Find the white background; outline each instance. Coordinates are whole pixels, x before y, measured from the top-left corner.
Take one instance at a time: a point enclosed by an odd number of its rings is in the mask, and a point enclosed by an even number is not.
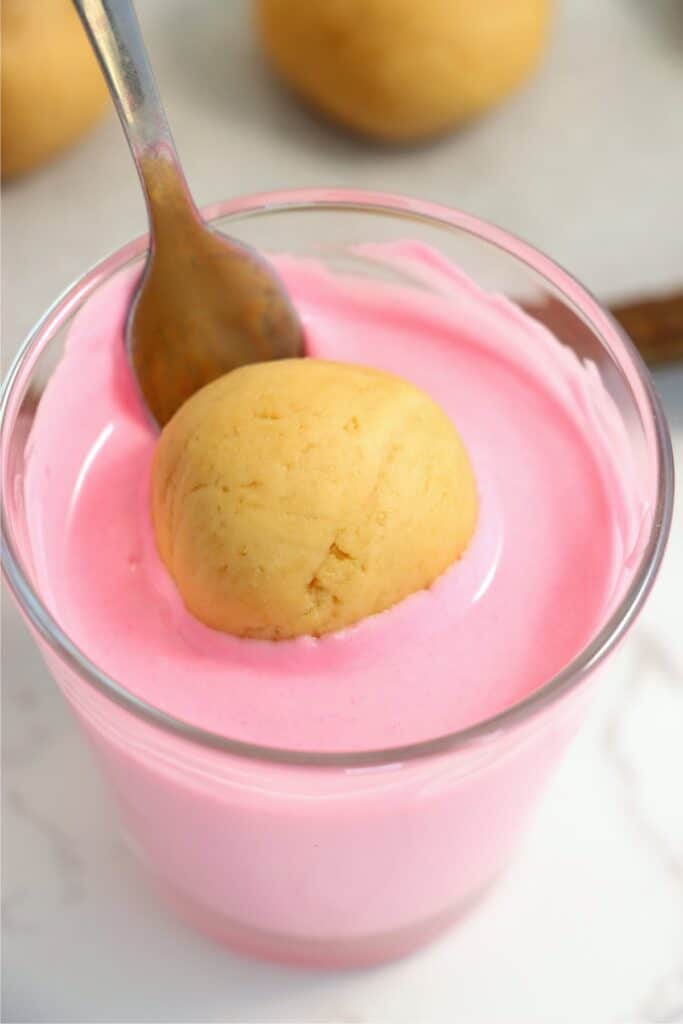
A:
[[[678,510],[667,563],[649,605],[617,659],[609,666],[595,711],[553,780],[511,869],[487,901],[444,939],[406,961],[378,969],[337,974],[285,969],[239,958],[184,929],[156,900],[119,837],[113,810],[74,724],[8,599],[3,607],[3,1019],[9,1021],[452,1022],[683,1022],[683,518]],[[250,35],[248,6],[239,0],[138,0],[139,13],[188,175],[200,204],[240,192],[319,184],[343,184],[411,193],[462,207],[520,234],[552,255],[605,299],[683,284],[683,3],[679,0],[564,0],[544,66],[531,84],[508,104],[449,139],[422,149],[386,150],[355,142],[312,120],[267,75]],[[3,189],[3,359],[7,361],[40,313],[83,268],[144,229],[144,208],[117,121],[112,114],[94,134],[60,161]],[[678,465],[683,470],[683,365],[656,374],[674,435]]]

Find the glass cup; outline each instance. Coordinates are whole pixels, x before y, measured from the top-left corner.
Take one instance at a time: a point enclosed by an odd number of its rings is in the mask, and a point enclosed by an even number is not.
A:
[[[35,582],[23,484],[32,425],[43,388],[60,359],[73,320],[115,275],[143,263],[147,239],[137,239],[89,271],[60,297],[26,340],[5,382],[2,397],[2,555],[7,581],[59,686],[77,716],[110,783],[127,834],[159,886],[188,922],[240,950],[289,962],[350,967],[404,955],[440,932],[484,891],[507,861],[520,829],[583,714],[600,666],[632,624],[657,574],[670,523],[673,485],[670,443],[663,415],[640,357],[612,319],[581,286],[553,262],[516,238],[462,213],[422,201],[376,193],[317,189],[262,195],[219,203],[205,212],[215,226],[266,251],[314,257],[334,273],[354,272],[386,279],[396,273],[357,244],[415,240],[434,247],[488,290],[508,295],[551,326],[560,341],[594,364],[624,423],[637,488],[647,507],[639,555],[627,588],[591,643],[557,676],[517,704],[466,729],[400,748],[341,752],[268,749],[194,727],[135,697],[124,678],[112,679],[61,630]],[[428,287],[402,277],[403,287]]]

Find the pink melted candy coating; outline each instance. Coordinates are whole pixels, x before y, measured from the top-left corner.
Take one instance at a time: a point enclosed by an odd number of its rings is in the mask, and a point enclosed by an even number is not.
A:
[[[406,377],[431,395],[452,418],[472,457],[480,495],[480,522],[467,553],[430,588],[348,630],[317,640],[306,638],[274,644],[236,638],[207,629],[188,613],[156,552],[149,512],[150,466],[155,440],[135,390],[122,342],[123,323],[135,277],[129,272],[116,277],[86,306],[73,325],[65,355],[48,386],[36,417],[27,487],[35,572],[60,624],[93,661],[139,697],[189,722],[250,742],[309,750],[365,749],[411,743],[468,726],[520,700],[559,672],[595,635],[624,585],[640,514],[613,456],[625,448],[616,414],[597,376],[541,327],[503,298],[488,296],[429,248],[409,243],[391,247],[365,247],[364,253],[422,276],[432,293],[376,280],[334,277],[313,262],[281,258],[278,265],[304,321],[310,355],[378,367]]]
[[[149,473],[155,438],[140,407],[122,345],[123,324],[135,277],[129,271],[108,282],[82,307],[71,328],[66,351],[44,394],[35,419],[26,487],[31,564],[39,590],[61,624],[86,654],[133,693],[172,714],[230,737],[284,747],[326,751],[388,746],[436,737],[502,710],[549,680],[589,642],[628,586],[648,511],[636,496],[636,477],[622,423],[594,367],[584,364],[508,301],[484,293],[429,248],[409,243],[363,249],[361,255],[423,283],[425,290],[367,278],[333,276],[314,263],[283,257],[277,261],[304,320],[311,354],[372,365],[403,375],[431,394],[452,417],[471,454],[480,492],[480,523],[466,555],[430,588],[336,636],[269,644],[212,633],[188,615],[156,552],[149,515]],[[48,650],[53,672],[81,718],[114,790],[129,834],[165,891],[195,925],[244,950],[287,960],[346,965],[393,957],[424,943],[490,882],[502,865],[546,777],[582,716],[584,686],[521,725],[449,754],[351,769],[288,767],[196,746],[144,723],[90,688]]]

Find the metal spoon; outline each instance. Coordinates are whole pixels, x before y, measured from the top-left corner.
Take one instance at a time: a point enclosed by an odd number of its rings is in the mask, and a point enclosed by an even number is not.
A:
[[[73,0],[102,68],[140,176],[149,215],[151,243],[145,271],[129,311],[125,340],[140,390],[153,419],[162,427],[189,396],[212,380],[242,364],[300,355],[304,344],[301,326],[280,280],[263,258],[244,244],[213,232],[203,221],[189,193],[149,63],[131,0]]]

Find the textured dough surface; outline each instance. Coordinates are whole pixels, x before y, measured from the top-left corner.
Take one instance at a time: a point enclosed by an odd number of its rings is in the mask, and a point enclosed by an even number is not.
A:
[[[413,140],[443,132],[501,100],[524,79],[538,61],[549,26],[550,0],[259,0],[258,23],[263,45],[273,65],[293,90],[327,116],[356,131],[387,141]]]
[[[208,385],[186,402],[163,430],[155,452],[152,477],[152,513],[158,548],[190,611],[208,626],[241,636],[275,639],[334,631],[387,608],[416,591],[428,586],[461,556],[473,532],[477,515],[476,486],[469,458],[450,419],[431,398],[407,382],[381,371],[314,359],[295,359],[245,366]]]
[[[70,0],[2,0],[1,14],[2,34],[2,176],[6,177],[27,171],[72,143],[91,127],[104,111],[108,95],[105,83],[82,27]]]

